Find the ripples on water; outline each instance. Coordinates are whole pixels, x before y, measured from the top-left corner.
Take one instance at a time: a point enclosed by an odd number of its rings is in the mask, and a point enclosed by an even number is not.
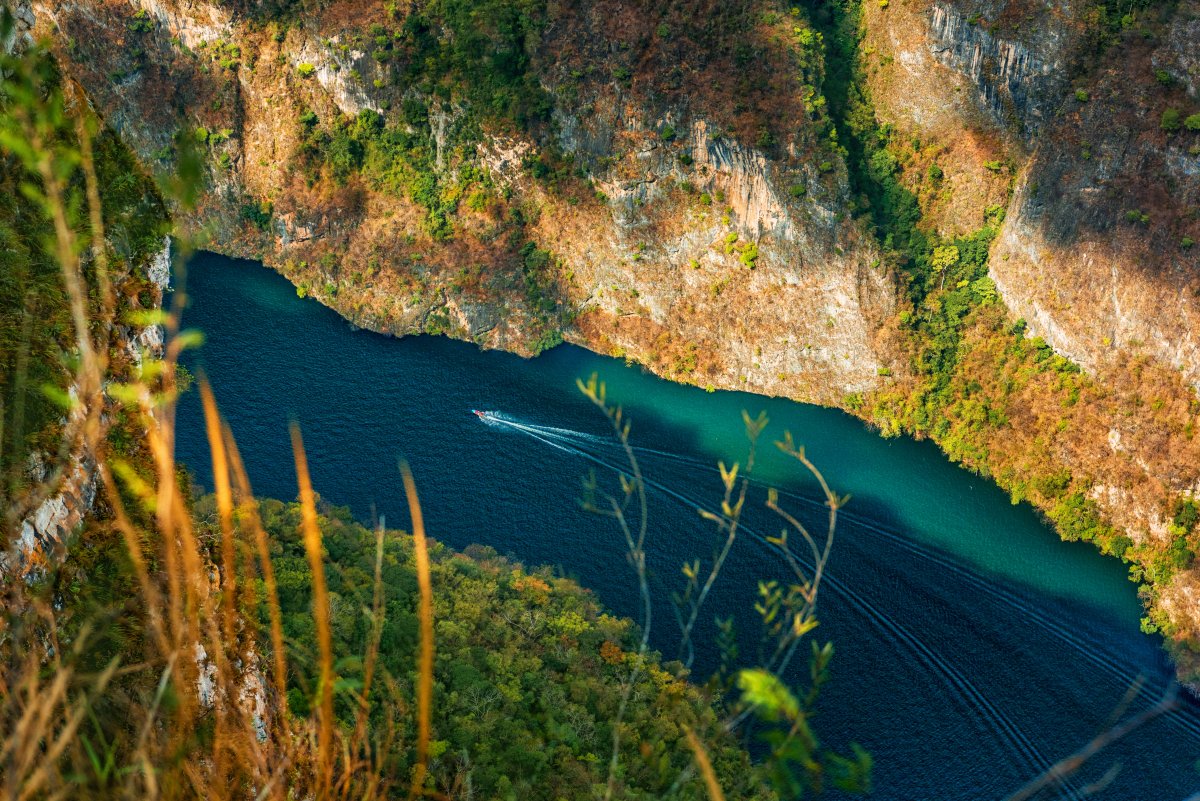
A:
[[[189,268],[193,304],[184,322],[205,332],[208,342],[189,365],[206,369],[260,494],[289,499],[296,496],[285,425],[294,417],[304,428],[316,488],[324,498],[367,518],[372,507],[396,525],[408,519],[395,464],[403,456],[413,464],[432,533],[452,546],[483,542],[526,562],[559,565],[622,615],[637,615],[636,588],[616,530],[577,508],[578,479],[592,468],[601,476],[624,467],[623,454],[594,407],[575,390],[575,379],[598,371],[634,420],[632,439],[651,494],[648,565],[658,597],[652,640],[669,657],[679,645],[666,597],[681,586],[683,560],[712,555],[713,534],[695,510],[719,506],[721,488],[714,461],[745,456],[740,409],[769,413],[768,439],[790,429],[838,492],[856,496],[842,515],[822,597],[818,638],[835,642],[833,672],[815,725],[831,746],[860,741],[877,759],[875,799],[966,799],[1002,797],[1097,734],[1136,676],[1147,679],[1133,712],[1151,705],[1169,681],[1170,670],[1155,640],[1138,632],[1139,605],[1122,566],[1085,545],[1060,543],[1027,507],[1013,507],[999,490],[953,466],[928,443],[882,440],[840,412],[737,393],[710,393],[661,381],[614,361],[564,346],[531,362],[432,337],[395,340],[357,331],[311,300],[301,301],[284,279],[255,265],[203,254]],[[741,625],[743,654],[755,654],[752,607],[757,579],[787,577],[765,537],[778,534],[777,518],[762,508],[767,481],[782,488],[782,502],[817,531],[825,519],[819,489],[771,448],[762,449],[743,528],[696,636],[711,643],[714,616],[734,615]],[[1102,799],[1181,799],[1200,788],[1193,765],[1200,754],[1200,713],[1193,704],[1149,725],[1095,759],[1060,797],[1070,797],[1118,761],[1123,767]],[[193,395],[180,404],[179,454],[203,480],[208,464],[198,403]],[[697,669],[712,668],[712,648],[697,653]],[[475,408],[499,411],[489,422],[470,414]]]

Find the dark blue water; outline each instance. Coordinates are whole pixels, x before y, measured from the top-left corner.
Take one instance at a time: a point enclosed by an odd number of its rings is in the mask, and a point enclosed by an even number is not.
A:
[[[455,547],[482,542],[529,564],[553,564],[594,590],[620,615],[638,616],[636,582],[624,558],[623,538],[612,524],[579,509],[580,479],[592,468],[611,485],[622,458],[602,416],[576,389],[575,380],[598,372],[630,416],[642,468],[651,484],[648,558],[658,602],[651,631],[655,648],[675,657],[679,637],[666,598],[681,587],[683,561],[711,557],[715,534],[695,509],[720,505],[716,461],[745,459],[742,409],[770,416],[765,444],[790,430],[837,491],[854,497],[840,521],[816,637],[836,643],[832,680],[822,695],[816,728],[830,746],[858,741],[876,757],[876,799],[967,799],[1003,797],[1095,735],[1138,675],[1147,683],[1131,714],[1151,705],[1169,681],[1170,669],[1155,639],[1139,633],[1140,607],[1122,565],[1081,544],[1061,543],[1027,506],[1013,506],[999,489],[949,463],[931,444],[878,438],[856,420],[837,411],[741,393],[711,393],[662,381],[618,361],[564,346],[531,361],[432,336],[397,340],[359,331],[311,299],[301,300],[287,281],[256,264],[202,254],[189,266],[187,326],[203,330],[208,342],[186,362],[208,374],[260,495],[291,499],[297,494],[286,426],[295,418],[303,428],[315,487],[322,497],[368,519],[374,510],[397,528],[408,524],[397,464],[403,457],[413,466],[431,535]],[[1117,763],[1122,767],[1100,799],[1181,799],[1199,789],[1200,712],[1192,705],[1144,727],[1088,764],[1067,790],[1042,797],[1070,797]],[[706,611],[701,640],[711,644],[713,616],[735,617],[747,657],[756,654],[755,589],[758,578],[788,578],[762,537],[779,533],[756,488],[749,499],[745,527]],[[762,448],[755,476],[785,489],[784,503],[816,530],[823,519],[816,482],[772,447]],[[209,463],[197,397],[191,392],[179,406],[178,454],[205,484]],[[500,410],[526,428],[485,424],[469,412],[474,408]],[[713,648],[698,653],[697,670],[713,666]]]

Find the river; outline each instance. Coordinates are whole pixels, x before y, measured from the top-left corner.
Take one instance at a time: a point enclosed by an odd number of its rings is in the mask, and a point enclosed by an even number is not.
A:
[[[833,747],[857,741],[876,758],[876,799],[1000,799],[1098,733],[1138,675],[1146,683],[1130,714],[1152,705],[1171,678],[1159,641],[1139,631],[1140,606],[1123,565],[1083,543],[1062,543],[1028,505],[1013,505],[998,487],[952,464],[930,442],[880,438],[860,421],[839,411],[743,393],[707,391],[664,381],[623,362],[564,345],[530,361],[439,337],[395,339],[357,330],[313,299],[300,299],[288,281],[256,264],[201,253],[189,264],[187,327],[201,329],[207,341],[184,362],[206,373],[239,444],[257,493],[284,499],[296,497],[287,426],[298,419],[304,433],[316,491],[328,502],[348,506],[363,520],[382,514],[391,527],[406,528],[408,518],[397,465],[401,458],[412,464],[431,536],[457,548],[481,542],[528,564],[552,564],[582,582],[616,613],[638,617],[636,581],[624,557],[623,539],[611,522],[580,510],[581,478],[592,469],[611,486],[622,457],[603,417],[576,388],[576,380],[597,373],[632,421],[631,437],[650,488],[648,562],[657,599],[651,643],[672,658],[679,636],[666,597],[682,587],[684,561],[711,558],[715,532],[695,510],[720,506],[717,460],[745,460],[744,410],[770,417],[754,476],[783,490],[783,503],[817,530],[823,521],[815,480],[769,444],[789,430],[838,493],[853,496],[839,522],[815,637],[835,643],[832,679],[820,698],[816,730]],[[1071,798],[1117,763],[1121,768],[1099,799],[1182,799],[1200,788],[1200,708],[1190,701],[1179,711],[1145,726],[1089,763],[1058,797]],[[756,580],[787,577],[764,537],[779,533],[779,520],[762,508],[766,493],[756,484],[747,503],[746,525],[705,611],[697,668],[712,667],[713,616],[734,616],[746,654],[754,654]],[[209,464],[197,394],[190,391],[179,405],[178,454],[205,486]],[[499,410],[512,424],[486,424],[471,409]]]

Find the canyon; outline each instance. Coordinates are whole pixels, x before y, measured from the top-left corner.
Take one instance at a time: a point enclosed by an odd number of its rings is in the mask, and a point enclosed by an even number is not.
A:
[[[1184,678],[1195,681],[1200,660],[1200,587],[1195,526],[1186,513],[1200,487],[1200,444],[1194,439],[1200,380],[1200,134],[1184,123],[1197,113],[1199,3],[1143,4],[1128,12],[1014,0],[865,3],[855,15],[828,18],[807,5],[581,2],[490,4],[474,18],[452,3],[409,9],[351,0],[305,4],[179,0],[34,0],[35,31],[51,39],[64,70],[151,171],[167,172],[196,150],[207,181],[194,207],[175,212],[186,233],[212,251],[261,260],[359,327],[395,335],[434,332],[529,356],[564,340],[642,364],[664,377],[715,389],[738,389],[848,409],[890,434],[930,436],[958,460],[1043,510],[1065,536],[1086,538],[1131,562],[1149,608],[1146,627],[1164,632]],[[940,373],[927,367],[932,321],[969,293]],[[965,260],[969,242],[982,243],[986,276],[945,281]],[[914,220],[889,222],[881,197],[910,197]],[[897,244],[905,227],[922,232],[926,253]],[[851,46],[854,69],[830,54]]]

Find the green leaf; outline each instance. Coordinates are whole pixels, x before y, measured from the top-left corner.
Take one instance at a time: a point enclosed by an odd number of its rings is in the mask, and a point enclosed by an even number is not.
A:
[[[42,393],[54,403],[65,411],[69,412],[73,410],[77,407],[79,402],[68,393],[58,386],[51,384],[43,384],[41,388]]]
[[[180,332],[177,336],[176,339],[181,349],[186,349],[198,347],[204,343],[204,334],[198,330],[193,329],[189,329]]]
[[[776,720],[780,718],[794,719],[800,714],[800,706],[798,700],[776,675],[764,669],[756,668],[739,671],[737,683],[742,694],[741,699],[743,704],[753,707],[760,717],[769,720]]]

